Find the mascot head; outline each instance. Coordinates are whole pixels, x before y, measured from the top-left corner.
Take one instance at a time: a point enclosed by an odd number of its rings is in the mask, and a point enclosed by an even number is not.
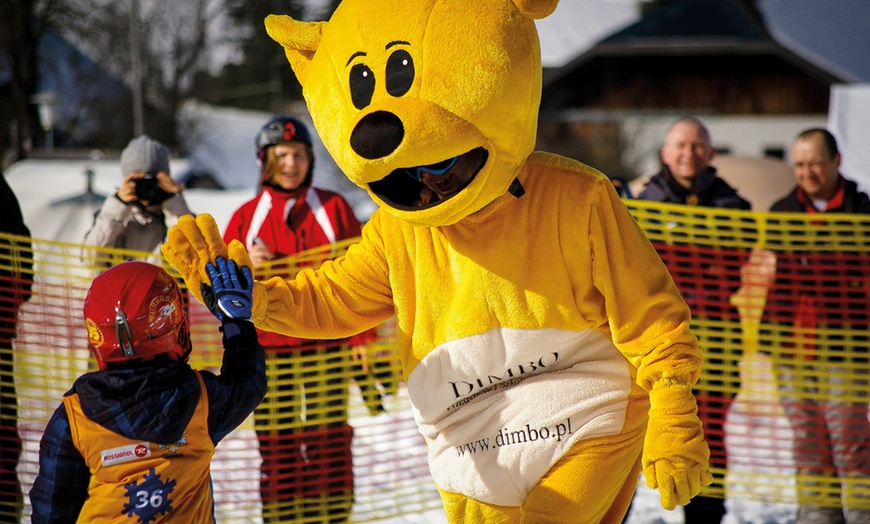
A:
[[[354,183],[367,190],[379,207],[411,224],[433,226],[450,225],[479,210],[508,191],[535,143],[541,87],[540,48],[533,20],[547,16],[556,8],[557,0],[343,0],[329,22],[300,22],[285,16],[271,15],[265,20],[268,34],[284,47],[288,59],[303,88],[304,97],[318,133],[340,168]]]

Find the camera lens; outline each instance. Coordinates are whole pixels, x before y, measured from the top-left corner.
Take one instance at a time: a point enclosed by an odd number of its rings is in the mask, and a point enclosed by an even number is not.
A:
[[[151,178],[148,177],[144,178],[135,179],[135,191],[137,199],[142,201],[155,202],[161,199],[162,195],[162,192],[158,186],[156,178]]]

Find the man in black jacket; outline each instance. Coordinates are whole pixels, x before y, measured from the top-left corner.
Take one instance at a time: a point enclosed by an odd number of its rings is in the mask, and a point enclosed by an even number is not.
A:
[[[732,286],[728,284],[726,265],[736,266],[737,254],[723,251],[695,252],[698,246],[686,245],[655,245],[661,255],[670,261],[669,266],[681,292],[692,309],[693,317],[706,319],[710,325],[699,337],[704,356],[705,371],[695,388],[695,392],[706,439],[710,447],[714,485],[724,487],[724,471],[728,465],[724,439],[724,420],[736,391],[740,387],[737,356],[723,349],[725,338],[715,333],[711,320],[719,320],[727,316],[735,316],[727,300],[738,284],[735,278]],[[750,203],[741,197],[734,188],[717,175],[716,169],[710,163],[715,154],[709,131],[701,121],[693,117],[682,117],[670,125],[660,152],[662,164],[661,170],[653,176],[638,196],[639,199],[695,206],[750,210]],[[703,491],[684,508],[685,523],[690,524],[719,524],[726,513],[724,498],[705,495]],[[692,275],[684,280],[680,275]],[[706,259],[699,267],[698,260]]]
[[[17,429],[17,397],[14,383],[12,341],[16,337],[19,306],[30,297],[32,281],[32,262],[33,258],[29,230],[25,224],[17,198],[0,170],[0,249],[0,522],[19,522],[22,502],[21,488],[16,471],[21,450],[21,441]],[[13,238],[8,235],[19,235],[27,238]]]
[[[668,129],[664,144],[660,151],[662,163],[662,169],[651,178],[647,185],[638,196],[639,199],[708,207],[746,209],[750,209],[750,203],[738,195],[737,191],[718,176],[715,167],[709,165],[715,154],[715,149],[711,144],[710,133],[701,121],[693,117],[683,117],[674,122]]]

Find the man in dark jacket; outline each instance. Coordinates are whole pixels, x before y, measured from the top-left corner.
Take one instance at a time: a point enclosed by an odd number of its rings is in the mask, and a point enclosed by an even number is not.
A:
[[[30,297],[32,281],[32,262],[33,258],[29,230],[25,224],[17,198],[0,170],[0,233],[4,234],[0,240],[0,307],[0,522],[19,522],[22,502],[21,490],[16,471],[21,449],[21,441],[17,429],[17,397],[14,383],[13,354],[13,340],[16,336],[19,306]],[[19,235],[27,238],[13,238],[8,235]]]
[[[830,228],[828,220],[797,222],[777,256],[777,277],[767,309],[768,318],[783,326],[784,332],[773,359],[781,403],[794,431],[793,449],[798,470],[798,512],[795,524],[834,524],[870,522],[870,427],[867,417],[867,405],[870,398],[870,369],[868,362],[870,292],[867,288],[870,277],[866,251],[859,249],[850,252],[842,247],[818,248],[830,242],[831,246],[864,245],[864,240],[853,237],[867,230],[855,227],[855,221],[845,222],[846,227]],[[834,135],[822,128],[812,128],[798,134],[792,148],[792,159],[797,185],[788,195],[773,204],[771,211],[817,214],[870,214],[870,198],[839,172],[841,158]],[[811,241],[814,249],[804,249],[803,245]]]
[[[695,206],[750,210],[750,203],[741,197],[733,187],[717,175],[716,169],[710,163],[715,154],[709,132],[701,121],[693,117],[683,117],[674,122],[668,129],[661,152],[662,168],[650,180],[638,197],[639,199]],[[740,387],[737,356],[727,353],[721,346],[726,338],[716,336],[711,325],[699,339],[703,350],[706,370],[696,386],[695,391],[705,435],[711,451],[710,458],[715,485],[723,487],[727,458],[724,437],[724,421],[735,391]],[[721,318],[730,314],[727,298],[738,287],[736,280],[731,287],[724,278],[726,261],[731,264],[739,255],[722,251],[713,256],[708,255],[693,256],[692,246],[657,246],[664,259],[666,255],[662,250],[668,250],[669,266],[681,292],[692,309],[693,316],[709,320]],[[724,498],[708,496],[703,492],[684,508],[685,523],[690,524],[719,524],[726,513]],[[697,260],[705,258],[710,261],[699,268]],[[692,274],[693,278],[681,279],[680,274]],[[707,275],[700,284],[697,275]]]
[[[717,175],[716,170],[710,163],[715,154],[715,148],[711,145],[710,134],[701,121],[692,117],[683,117],[672,124],[667,131],[665,142],[660,152],[662,163],[661,171],[653,176],[638,197],[639,199],[682,204],[721,208],[750,209],[750,203],[738,195],[737,191]]]
[[[801,132],[795,140],[792,152],[792,159],[797,185],[788,195],[773,204],[771,211],[816,213],[821,212],[855,213],[864,214],[870,213],[870,197],[864,193],[859,191],[856,183],[843,177],[839,170],[841,158],[835,137],[826,129],[814,128]]]

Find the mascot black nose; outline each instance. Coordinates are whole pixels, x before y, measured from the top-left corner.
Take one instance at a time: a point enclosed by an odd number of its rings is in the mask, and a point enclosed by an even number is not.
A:
[[[353,129],[350,140],[350,144],[355,153],[366,159],[375,159],[382,158],[390,154],[401,144],[404,134],[404,130],[402,122],[397,116],[392,113],[384,111],[376,111],[364,117]]]

